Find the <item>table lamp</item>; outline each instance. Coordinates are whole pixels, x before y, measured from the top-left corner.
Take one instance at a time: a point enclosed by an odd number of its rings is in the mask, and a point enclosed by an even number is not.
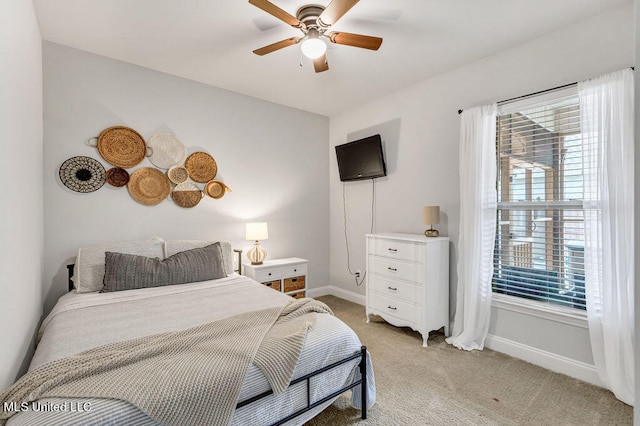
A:
[[[430,224],[430,229],[426,229],[424,233],[426,237],[438,237],[439,235],[438,230],[434,230],[433,227],[434,224],[440,224],[440,206],[425,206],[422,213],[423,219],[423,224]]]
[[[267,253],[259,244],[259,240],[268,240],[268,228],[266,222],[259,222],[257,223],[246,223],[246,240],[255,240],[254,246],[247,252],[247,258],[250,260],[252,265],[261,265],[266,257]]]

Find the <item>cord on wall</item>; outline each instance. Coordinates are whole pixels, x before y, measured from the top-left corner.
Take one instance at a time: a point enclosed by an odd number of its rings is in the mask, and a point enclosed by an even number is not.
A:
[[[348,271],[350,275],[354,276],[355,282],[357,286],[361,286],[365,280],[366,276],[366,271],[360,278],[360,270],[353,272],[351,268],[350,253],[348,238],[347,225],[346,193],[345,188],[346,184],[343,181],[343,195],[343,211],[344,229],[344,233],[347,257],[347,263]],[[371,211],[371,218],[370,233],[373,233],[374,226],[375,186],[375,179],[371,179],[372,183]]]

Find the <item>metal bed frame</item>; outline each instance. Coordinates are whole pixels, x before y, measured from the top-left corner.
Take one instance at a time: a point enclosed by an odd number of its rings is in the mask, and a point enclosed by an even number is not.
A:
[[[367,350],[366,346],[361,346],[361,350],[348,357],[331,364],[291,381],[289,387],[306,380],[306,395],[307,402],[305,407],[274,423],[270,426],[277,426],[285,423],[317,407],[318,406],[335,398],[341,394],[358,386],[361,386],[361,419],[367,419],[367,373],[366,369],[367,361]],[[361,379],[354,382],[314,402],[311,402],[311,393],[310,384],[312,378],[332,369],[359,358],[359,367]],[[270,390],[238,403],[236,409],[249,405],[261,399],[273,394],[273,390]],[[73,291],[74,285],[72,280],[75,264],[67,264],[68,274],[68,285],[69,291]],[[233,250],[238,254],[237,267],[236,272],[240,273],[241,267],[240,254],[242,250]]]

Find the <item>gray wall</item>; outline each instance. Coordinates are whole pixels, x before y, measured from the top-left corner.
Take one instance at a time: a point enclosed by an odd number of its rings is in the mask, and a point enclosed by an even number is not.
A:
[[[640,148],[637,147],[640,139],[640,68],[636,67],[635,72],[635,153],[635,170],[634,193],[635,219],[634,228],[635,236],[634,240],[635,250],[635,265],[640,265],[640,230]],[[640,426],[640,293],[637,282],[640,282],[640,267],[636,266],[635,271],[635,362],[635,394],[634,417],[634,425]],[[636,63],[640,57],[640,0],[634,1],[635,9],[636,49],[635,53]]]
[[[108,241],[138,239],[157,235],[167,239],[224,239],[232,241],[236,248],[247,249],[252,243],[244,240],[244,223],[250,221],[268,221],[270,239],[261,243],[271,258],[295,256],[309,259],[309,286],[324,285],[328,282],[328,154],[326,149],[328,137],[328,118],[263,101],[48,42],[44,46],[44,153],[45,265],[46,311],[66,289],[66,264],[72,261],[78,247]],[[225,181],[232,191],[218,201],[207,197],[193,209],[182,209],[169,200],[151,207],[139,204],[132,199],[125,188],[116,189],[107,185],[94,193],[84,194],[74,193],[63,186],[57,176],[60,165],[71,156],[86,155],[99,160],[108,168],[96,149],[83,144],[85,140],[114,125],[125,125],[135,129],[147,138],[158,132],[172,132],[189,148],[189,152],[203,150],[215,157],[219,172],[217,178]],[[146,158],[140,165],[130,170],[152,164]]]
[[[347,256],[344,243],[342,185],[339,180],[333,147],[352,139],[354,135],[380,130],[385,141],[389,175],[376,181],[375,230],[379,232],[399,232],[422,233],[426,227],[421,223],[421,207],[427,205],[441,205],[442,223],[436,226],[442,236],[450,236],[451,313],[455,305],[457,247],[460,208],[458,164],[459,122],[458,109],[494,102],[589,78],[634,65],[634,16],[632,4],[501,52],[331,118],[330,123],[330,156],[331,284],[343,290],[364,295],[364,287],[357,287],[347,271]],[[587,330],[519,313],[493,308],[490,333],[496,336],[584,363],[593,363]],[[365,268],[365,235],[369,230],[371,211],[371,182],[346,183],[346,191],[352,270]]]
[[[0,300],[0,334],[2,342],[0,346],[0,389],[7,387],[21,374],[30,360],[34,335],[42,314],[43,217],[42,126],[42,50],[40,34],[31,1],[3,0],[0,4],[0,79],[2,86],[0,93],[0,125],[3,151],[0,157],[0,179],[3,183],[3,199],[0,205],[0,284],[2,296]]]

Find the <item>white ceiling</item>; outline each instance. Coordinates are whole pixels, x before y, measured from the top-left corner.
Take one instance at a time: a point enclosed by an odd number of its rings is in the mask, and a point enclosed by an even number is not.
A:
[[[292,46],[262,57],[253,54],[252,50],[301,33],[243,0],[33,0],[42,36],[47,40],[277,103],[328,116],[336,114],[354,106],[475,60],[623,5],[632,0],[361,0],[331,29],[382,37],[385,41],[377,52],[346,46],[330,45],[327,53],[330,71],[316,74],[310,61],[302,59],[298,46]],[[327,5],[330,0],[270,0],[294,16],[300,6],[308,3]]]

